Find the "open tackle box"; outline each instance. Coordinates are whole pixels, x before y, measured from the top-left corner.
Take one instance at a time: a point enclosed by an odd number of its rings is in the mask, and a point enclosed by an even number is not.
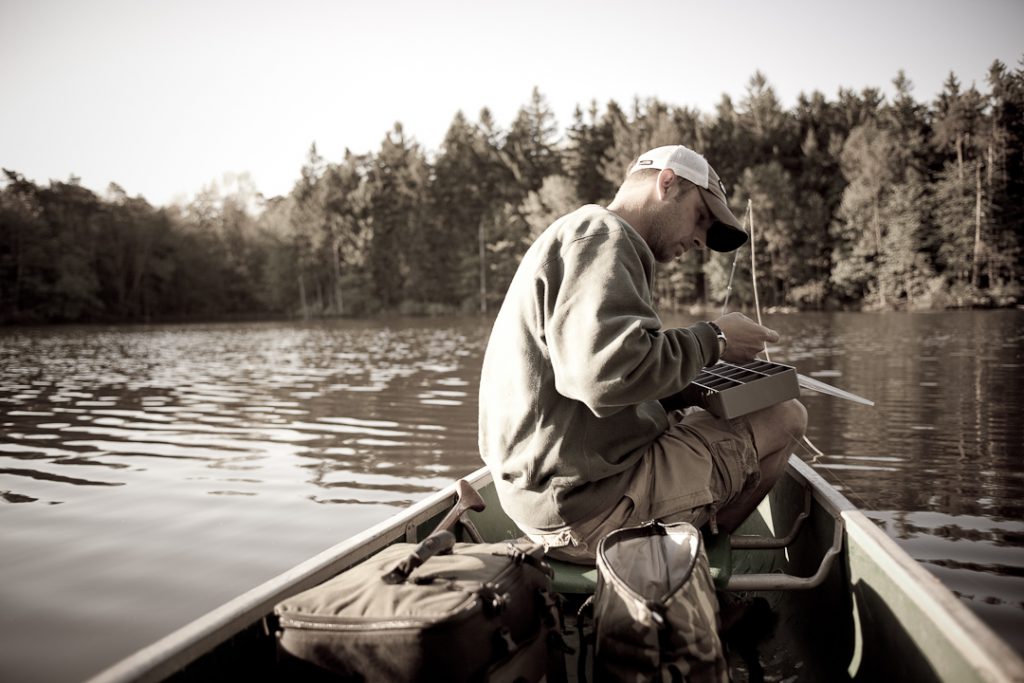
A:
[[[720,418],[732,418],[754,412],[786,400],[798,397],[800,392],[797,373],[794,367],[768,361],[756,360],[745,364],[734,364],[723,361],[705,369],[681,392],[666,402],[666,408],[675,408],[683,405],[700,407]]]

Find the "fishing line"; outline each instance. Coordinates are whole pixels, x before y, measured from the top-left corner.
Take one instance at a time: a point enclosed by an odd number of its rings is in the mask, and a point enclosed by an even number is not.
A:
[[[758,324],[763,326],[758,291],[756,271],[756,251],[755,246],[756,240],[755,235],[752,200],[748,198],[747,211],[749,215],[750,236],[751,258],[751,274],[756,316]],[[763,342],[763,350],[766,360],[771,362],[770,354],[768,350],[767,341]]]
[[[839,475],[837,470],[832,468],[827,468],[829,473],[829,477],[834,478],[843,488],[843,494],[848,498],[856,499],[859,503],[858,507],[863,510],[874,510],[862,496],[861,496],[847,483],[843,477]],[[805,435],[802,440],[797,440],[797,444],[806,444],[804,447],[805,451],[812,452],[815,455],[805,462],[812,465],[819,462],[820,457],[827,457],[826,454],[819,450]],[[796,439],[791,434],[790,437]]]
[[[732,262],[729,278],[727,284],[725,296],[723,301],[721,315],[723,316],[726,314],[729,300],[733,287],[733,283],[738,262],[738,257],[741,252],[737,249],[734,254],[734,258]],[[748,204],[746,212],[744,213],[743,228],[746,229],[748,222],[748,218],[750,214],[750,202],[748,199]]]
[[[759,297],[756,270],[756,245],[752,199],[748,199],[743,224],[749,227],[751,254],[751,276],[756,317],[758,324],[763,326]],[[802,446],[805,451],[813,455],[807,462],[812,465],[818,462],[827,455],[814,445],[806,434],[800,439],[789,433],[791,441],[796,444]],[[726,313],[740,251],[736,251],[732,265],[722,309],[722,316]],[[835,470],[830,469],[830,473],[843,487],[847,493],[859,499],[864,509],[871,509],[863,498],[856,494],[852,489]],[[763,351],[766,360],[771,362],[767,341],[765,341]]]

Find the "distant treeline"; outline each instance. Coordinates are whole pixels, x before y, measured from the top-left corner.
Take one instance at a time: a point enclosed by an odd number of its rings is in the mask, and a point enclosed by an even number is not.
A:
[[[102,198],[72,180],[41,186],[7,169],[0,193],[0,321],[8,323],[66,321],[135,321],[253,316],[300,316],[470,312],[496,308],[530,240],[556,217],[584,203],[609,201],[632,158],[653,146],[682,142],[704,153],[725,181],[736,215],[752,218],[761,305],[806,308],[934,308],[1014,304],[1021,296],[1024,223],[1024,70],[1011,71],[997,60],[987,76],[988,92],[963,87],[952,73],[934,103],[919,103],[902,71],[894,80],[895,95],[890,102],[877,89],[840,90],[834,102],[817,92],[800,97],[794,109],[784,110],[764,75],[756,72],[738,104],[723,96],[713,115],[651,99],[634,101],[627,111],[614,101],[577,110],[563,138],[545,98],[536,89],[506,131],[498,128],[485,108],[474,123],[457,112],[439,151],[425,152],[396,122],[376,153],[325,161],[313,146],[291,194],[264,200],[243,180],[225,191],[213,185],[185,206],[155,207],[113,185]],[[693,255],[659,270],[657,295],[663,307],[721,303],[728,284],[734,255]],[[752,301],[749,248],[740,253],[729,305],[739,307]]]

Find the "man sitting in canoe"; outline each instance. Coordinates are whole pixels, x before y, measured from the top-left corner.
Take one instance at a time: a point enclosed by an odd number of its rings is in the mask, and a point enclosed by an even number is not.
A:
[[[524,255],[494,324],[483,363],[479,399],[480,448],[505,511],[534,539],[546,543],[554,557],[583,562],[593,561],[598,540],[612,530],[655,519],[732,530],[754,509],[783,471],[789,453],[806,428],[806,410],[794,399],[733,420],[720,420],[703,411],[668,414],[659,401],[680,391],[705,367],[722,360],[749,362],[766,342],[778,342],[778,334],[738,313],[683,328],[663,328],[652,302],[654,262],[670,262],[691,249],[736,250],[748,237],[727,205],[723,185],[703,157],[684,146],[651,149],[636,160],[609,206],[587,205],[553,222]]]

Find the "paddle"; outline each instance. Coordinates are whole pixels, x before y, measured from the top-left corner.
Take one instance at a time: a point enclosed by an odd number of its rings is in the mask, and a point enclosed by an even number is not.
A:
[[[381,577],[384,582],[390,584],[402,583],[414,570],[433,555],[449,551],[455,543],[455,537],[452,530],[463,514],[470,510],[481,512],[486,505],[479,493],[465,480],[460,479],[456,483],[457,501],[430,535],[417,545],[411,553],[386,574]]]
[[[434,530],[432,534],[437,533],[442,530],[447,530],[451,531],[464,513],[470,510],[479,512],[485,509],[486,504],[478,492],[465,480],[459,479],[456,483],[457,500],[455,504]]]

